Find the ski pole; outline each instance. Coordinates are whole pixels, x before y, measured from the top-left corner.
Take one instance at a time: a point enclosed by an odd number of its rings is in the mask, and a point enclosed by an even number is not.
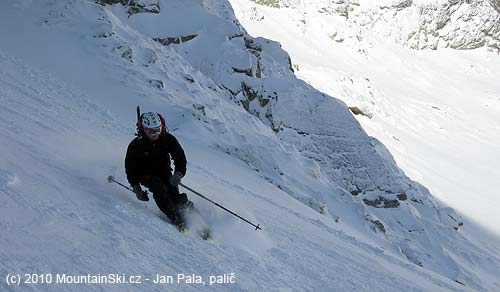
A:
[[[113,182],[131,191],[132,192],[134,192],[133,189],[130,188],[115,180],[113,176],[108,176],[108,179],[107,179],[109,183],[113,183]],[[143,191],[144,194],[147,194],[147,191]]]
[[[260,226],[260,224],[255,225],[255,224],[242,217],[230,210],[203,195],[187,186],[181,183],[178,184],[190,191],[202,198],[221,208],[226,211],[242,220],[255,227],[255,230],[262,230],[262,228]]]

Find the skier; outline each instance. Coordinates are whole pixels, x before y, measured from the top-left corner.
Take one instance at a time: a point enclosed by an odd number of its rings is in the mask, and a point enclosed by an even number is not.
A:
[[[141,184],[146,187],[153,193],[153,197],[158,207],[171,221],[175,225],[179,227],[184,226],[184,220],[181,210],[192,204],[184,193],[179,193],[178,185],[186,173],[186,168],[187,160],[183,149],[175,137],[166,131],[165,120],[159,113],[147,112],[139,116],[137,125],[138,129],[137,137],[131,141],[128,147],[125,160],[125,169],[128,181],[132,187],[134,192],[139,200],[144,201],[149,201],[147,193],[142,190]],[[172,175],[171,159],[171,157],[175,165],[175,170]]]

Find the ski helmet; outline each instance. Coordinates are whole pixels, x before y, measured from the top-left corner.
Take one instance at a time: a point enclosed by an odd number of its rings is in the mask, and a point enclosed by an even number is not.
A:
[[[160,115],[156,113],[152,112],[146,112],[141,115],[141,124],[144,131],[150,134],[157,134],[161,133],[163,124]]]

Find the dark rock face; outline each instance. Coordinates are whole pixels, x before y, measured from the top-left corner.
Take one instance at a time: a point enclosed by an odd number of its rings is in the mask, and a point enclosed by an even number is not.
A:
[[[368,220],[372,223],[375,230],[379,230],[381,232],[385,234],[386,232],[385,226],[383,224],[380,220]]]
[[[121,4],[124,6],[128,7],[128,11],[129,17],[134,14],[141,13],[156,13],[156,14],[160,13],[160,8],[158,0],[153,0],[147,3],[141,3],[135,0],[96,0],[96,3],[102,5],[108,5]]]
[[[397,10],[399,10],[410,7],[412,4],[412,0],[405,0],[401,2],[394,6]]]
[[[253,73],[252,68],[241,69],[239,68],[232,67],[233,71],[233,72],[238,73],[242,73],[250,77],[253,77]]]
[[[397,194],[397,196],[400,201],[404,201],[407,200],[407,196],[406,193],[401,193]]]
[[[96,0],[96,3],[103,5],[109,5],[118,4],[127,5],[129,1],[130,0]]]
[[[374,200],[364,199],[363,198],[363,202],[367,205],[377,208],[395,208],[399,206],[400,204],[398,200],[393,200],[385,198],[381,196]]]
[[[154,38],[152,39],[166,46],[173,44],[179,44],[184,43],[193,39],[198,36],[195,34],[191,35],[187,35],[175,37],[159,38]]]
[[[160,90],[164,88],[164,84],[163,81],[159,80],[154,80],[155,79],[147,81],[152,85],[158,89],[160,89]]]
[[[128,10],[129,16],[138,13],[153,13],[157,14],[160,13],[160,9],[159,4],[158,2],[147,5],[140,4],[133,1],[130,1],[129,8]]]
[[[246,37],[245,36],[244,41],[245,47],[253,54],[257,57],[259,57],[261,52],[262,52],[262,46],[254,42],[254,40],[250,38]]]

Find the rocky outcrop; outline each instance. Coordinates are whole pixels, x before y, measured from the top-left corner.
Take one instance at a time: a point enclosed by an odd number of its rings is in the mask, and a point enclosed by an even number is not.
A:
[[[369,222],[370,224],[370,228],[375,232],[379,231],[380,232],[384,234],[386,233],[386,229],[384,225],[380,220],[372,219],[371,216],[367,215],[366,217],[365,215],[365,220]]]
[[[184,43],[193,39],[198,36],[195,34],[191,34],[193,35],[183,35],[176,37],[158,38],[154,38],[152,39],[162,44],[163,45],[167,46],[171,44],[179,44]]]
[[[500,0],[489,0],[490,5],[498,12],[500,13]]]
[[[317,9],[318,13],[344,17],[349,26],[360,29],[361,35],[347,36],[351,38],[363,38],[362,34],[370,35],[375,31],[381,32],[385,36],[390,36],[399,43],[412,49],[437,49],[441,48],[464,49],[473,49],[481,47],[486,47],[493,51],[500,53],[500,0],[437,0],[433,2],[413,0],[385,0],[379,6],[364,7],[355,0],[340,0],[338,1],[319,2]],[[335,32],[330,37],[338,42],[344,41],[345,37]],[[288,3],[289,1],[282,0],[282,2]],[[299,0],[294,2],[304,3]]]
[[[395,37],[397,41],[410,48],[415,49],[436,49],[441,48],[464,49],[473,49],[485,46],[496,52],[500,52],[500,16],[498,10],[498,1],[458,0],[454,1],[448,1],[441,3],[432,3],[409,6],[402,10],[395,13],[387,13],[382,17],[386,21],[396,22],[390,33]]]
[[[365,199],[363,199],[363,202],[367,205],[377,208],[395,208],[399,206],[400,204],[398,200],[392,200],[379,196],[379,197],[373,200]]]
[[[158,89],[160,89],[160,90],[164,88],[164,84],[163,81],[154,79],[152,79],[148,81],[151,85]]]
[[[129,16],[139,13],[153,13],[157,14],[160,13],[160,6],[158,0],[96,0],[96,3],[103,5],[121,4],[124,6],[128,7],[128,12]]]
[[[259,57],[262,51],[262,46],[249,37],[244,37],[244,44],[248,51],[257,57]]]
[[[137,1],[130,1],[128,10],[129,16],[134,14],[141,13],[153,13],[158,14],[160,11],[159,1],[151,1],[151,3],[140,3]]]
[[[500,17],[498,12],[488,3],[484,1],[450,1],[442,4],[438,4],[432,3],[419,6],[410,6],[399,12],[397,16],[398,26],[401,26],[401,30],[396,37],[398,41],[407,46],[414,49],[435,49],[442,48],[465,49],[473,49],[485,46],[499,52],[500,44]],[[414,21],[403,21],[403,19],[411,19]]]
[[[349,109],[353,114],[358,115],[362,115],[367,117],[372,118],[372,115],[368,113],[365,112],[358,107],[354,106],[353,107],[349,107]]]
[[[97,5],[98,4],[105,5],[109,5],[118,4],[127,5],[129,1],[130,0],[96,0]]]
[[[239,68],[232,67],[234,73],[242,73],[250,77],[253,77],[253,72],[252,68],[241,69]]]
[[[275,8],[278,8],[283,7],[279,0],[250,0],[258,4]]]

